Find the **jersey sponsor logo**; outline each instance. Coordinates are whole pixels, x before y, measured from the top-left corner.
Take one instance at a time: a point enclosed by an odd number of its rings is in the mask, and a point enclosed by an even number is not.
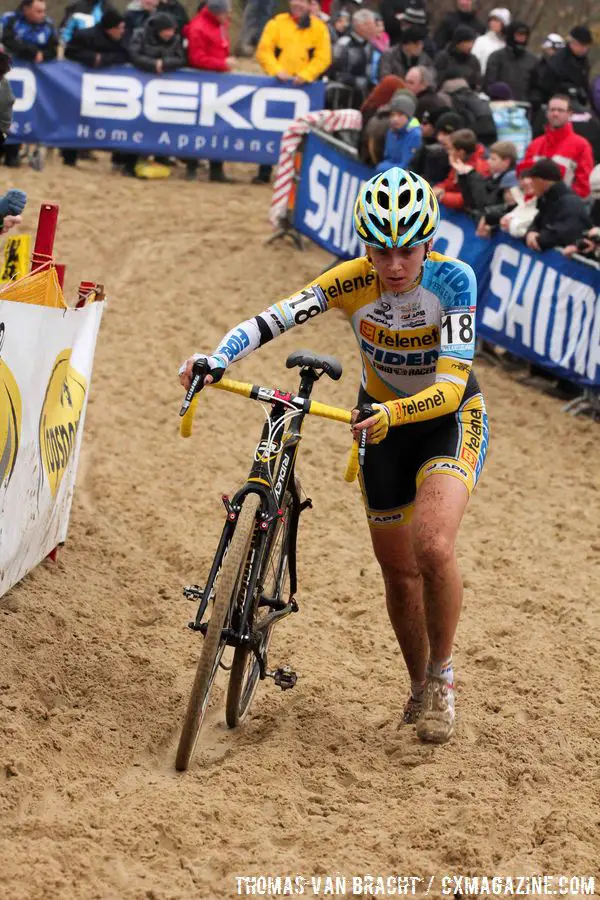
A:
[[[365,276],[357,276],[341,280],[337,276],[334,282],[325,289],[326,294],[332,299],[339,297],[343,294],[351,293],[356,290],[363,289],[370,286],[375,282],[376,278],[375,274],[370,273]]]
[[[378,327],[363,319],[360,323],[360,333],[372,343],[381,346],[399,349],[421,349],[439,344],[439,330],[435,325],[405,331],[401,330],[392,330],[382,327]]]
[[[420,400],[405,400],[401,401],[402,417],[404,418],[441,407],[445,404],[446,400],[444,392],[442,388],[438,388],[435,394]]]
[[[421,352],[411,352],[404,354],[396,352],[383,350],[382,348],[375,348],[363,338],[360,346],[364,353],[367,354],[375,367],[387,366],[395,369],[428,366],[434,366],[438,358],[438,351],[434,349]]]
[[[230,362],[234,360],[244,349],[248,347],[250,342],[247,333],[241,328],[237,328],[229,337],[226,343],[219,348],[217,352],[225,355]]]
[[[271,309],[269,313],[271,319],[274,323],[278,329],[280,333],[284,333],[286,329],[285,324]]]
[[[464,446],[461,453],[461,458],[474,470],[477,465],[477,460],[478,458],[476,453]]]
[[[478,479],[482,469],[487,451],[488,441],[487,415],[484,409],[476,408],[465,410],[467,414],[463,420],[465,427],[465,437],[462,446],[476,455],[475,476]]]
[[[457,462],[443,461],[434,461],[425,466],[424,475],[429,475],[435,473],[446,474],[451,472],[462,477],[468,482],[470,476],[466,469]]]
[[[382,512],[369,510],[367,514],[368,524],[381,526],[384,525],[392,525],[402,524],[405,520],[407,516],[406,512],[402,510],[386,512]]]
[[[301,325],[309,319],[328,309],[328,303],[323,291],[319,285],[315,285],[312,287],[304,289],[299,293],[283,301],[277,306],[286,312],[286,321],[291,321],[292,324]]]
[[[445,261],[437,268],[434,278],[436,285],[436,292],[442,300],[449,301],[461,306],[471,306],[475,298],[474,291],[470,277],[464,269],[453,262]]]

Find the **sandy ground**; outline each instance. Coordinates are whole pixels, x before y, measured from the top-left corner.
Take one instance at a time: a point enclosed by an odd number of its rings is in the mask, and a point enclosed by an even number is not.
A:
[[[218,704],[188,775],[175,775],[172,761],[201,640],[185,627],[194,609],[180,594],[184,583],[203,581],[223,518],[219,497],[242,480],[263,416],[257,404],[216,392],[203,397],[192,440],[179,440],[177,366],[190,350],[212,348],[227,327],[305,283],[330,260],[314,247],[301,254],[282,244],[264,247],[269,191],[248,184],[251,168],[236,168],[241,184],[142,183],[114,176],[102,160],[71,172],[55,162],[42,172],[0,170],[0,188],[15,183],[29,191],[31,231],[39,201],[59,201],[61,209],[56,258],[67,263],[71,294],[80,278],[104,280],[110,300],[100,335],[69,541],[57,564],[43,564],[0,602],[0,896],[16,900],[139,900],[236,897],[236,876],[259,874],[436,876],[429,896],[442,896],[442,875],[541,873],[598,876],[600,817],[598,799],[600,534],[598,425],[564,415],[558,403],[481,364],[478,371],[487,395],[493,438],[484,478],[467,514],[459,545],[466,595],[455,655],[460,716],[458,736],[450,745],[436,749],[418,744],[413,729],[397,727],[408,684],[387,618],[357,489],[342,480],[348,437],[346,428],[316,419],[307,420],[299,471],[315,506],[302,520],[300,547],[301,612],[275,633],[273,662],[292,663],[301,677],[295,690],[286,694],[262,684],[251,717],[238,733],[228,732]],[[320,382],[314,396],[346,407],[353,402],[358,371],[354,340],[344,321],[334,313],[274,343],[238,367],[236,376],[294,389],[296,376],[284,369],[285,356],[299,345],[337,354],[346,368],[341,383]]]

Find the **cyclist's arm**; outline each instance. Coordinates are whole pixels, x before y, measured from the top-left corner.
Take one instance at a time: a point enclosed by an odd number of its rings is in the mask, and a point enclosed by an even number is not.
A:
[[[352,274],[355,278],[357,269],[367,268],[364,260],[353,260],[341,264],[329,270],[300,291],[269,307],[258,315],[237,325],[226,334],[208,360],[211,369],[225,369],[228,365],[241,359],[278,336],[329,309],[340,306],[343,295],[340,285],[349,284],[348,279]]]
[[[455,263],[455,273],[449,281],[454,290],[447,292],[448,282],[440,291],[442,311],[441,315],[440,351],[437,363],[435,384],[410,397],[389,401],[385,405],[390,413],[391,426],[430,420],[456,411],[462,400],[472,365],[475,348],[475,322],[477,287],[474,271],[465,263]]]

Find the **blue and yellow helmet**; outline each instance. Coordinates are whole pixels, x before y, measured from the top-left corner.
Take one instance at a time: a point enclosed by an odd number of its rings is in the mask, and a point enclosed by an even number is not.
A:
[[[398,167],[393,167],[367,181],[360,190],[355,204],[353,221],[355,233],[364,244],[377,248],[412,247],[426,242],[433,238],[439,227],[440,217],[437,199],[429,183],[417,174]]]

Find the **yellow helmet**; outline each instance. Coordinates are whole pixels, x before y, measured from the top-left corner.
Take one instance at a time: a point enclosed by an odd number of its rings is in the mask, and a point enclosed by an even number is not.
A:
[[[440,216],[437,199],[429,183],[417,174],[398,167],[393,167],[367,181],[360,190],[355,203],[353,220],[355,233],[363,243],[376,248],[411,247],[424,243],[433,238],[439,228]]]

